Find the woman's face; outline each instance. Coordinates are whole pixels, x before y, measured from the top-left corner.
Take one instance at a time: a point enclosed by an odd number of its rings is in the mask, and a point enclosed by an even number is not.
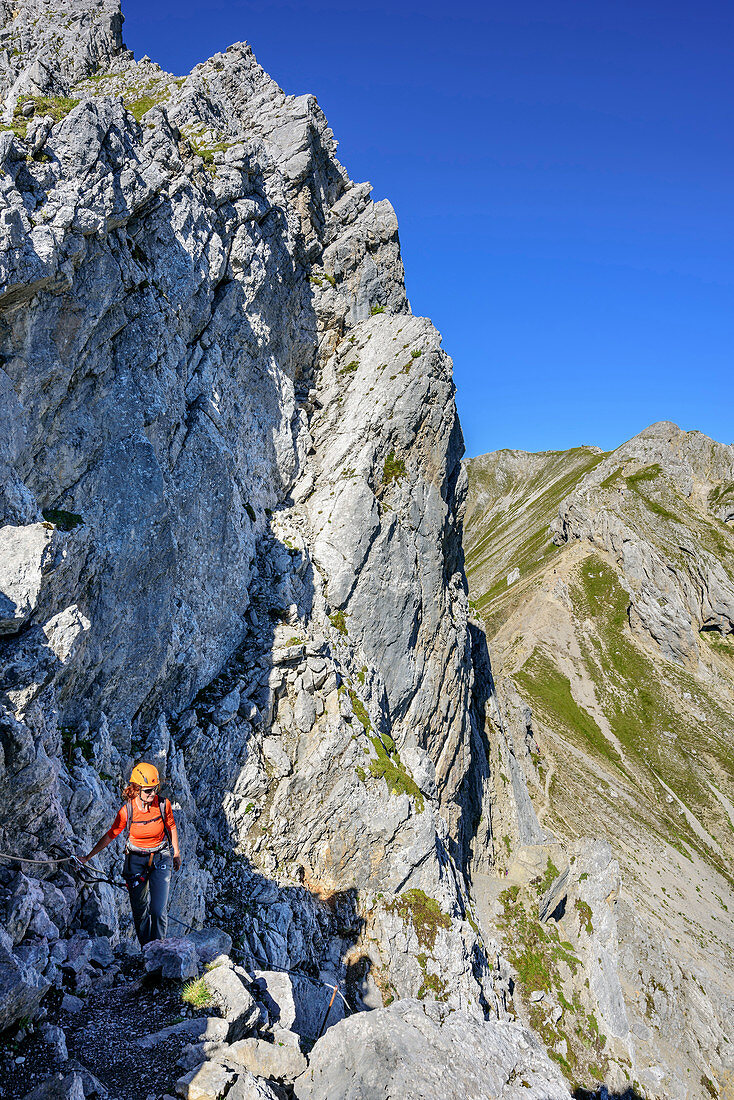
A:
[[[157,788],[154,786],[149,787],[140,787],[140,797],[143,804],[147,806],[151,804],[155,797]]]

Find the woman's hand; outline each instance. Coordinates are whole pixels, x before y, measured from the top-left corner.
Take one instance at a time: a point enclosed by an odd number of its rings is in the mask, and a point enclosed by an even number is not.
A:
[[[173,857],[173,868],[175,871],[179,871],[181,866],[181,858],[180,854],[175,854]]]

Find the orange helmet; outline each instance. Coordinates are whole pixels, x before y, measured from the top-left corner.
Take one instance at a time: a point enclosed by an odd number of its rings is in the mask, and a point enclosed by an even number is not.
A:
[[[142,787],[151,786],[159,787],[160,781],[158,770],[151,764],[145,762],[141,762],[133,768],[130,779],[131,783],[136,784]]]

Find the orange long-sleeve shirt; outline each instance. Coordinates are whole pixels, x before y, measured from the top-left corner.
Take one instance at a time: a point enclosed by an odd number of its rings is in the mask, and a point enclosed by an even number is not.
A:
[[[147,810],[137,797],[133,802],[133,820],[128,838],[138,848],[154,848],[161,844],[166,838],[163,818],[161,812],[160,801],[157,797]],[[109,831],[110,840],[116,837],[127,827],[127,805],[123,805],[118,812]],[[174,850],[178,847],[177,831],[170,800],[165,800],[165,823],[170,831]]]

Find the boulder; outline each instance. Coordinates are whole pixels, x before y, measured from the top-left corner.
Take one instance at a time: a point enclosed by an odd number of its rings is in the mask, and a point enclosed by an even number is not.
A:
[[[0,928],[0,1030],[4,1030],[23,1017],[32,1017],[50,986],[49,982],[31,966],[27,965],[12,950],[12,939]]]
[[[246,1070],[244,1073],[238,1074],[236,1081],[227,1095],[227,1100],[278,1100],[283,1093],[277,1093],[266,1081],[259,1079]]]
[[[4,900],[2,914],[2,928],[11,938],[14,944],[19,944],[25,935],[32,920],[35,911],[42,906],[43,894],[38,884],[21,872],[16,877]]]
[[[569,1100],[569,1091],[560,1072],[535,1037],[518,1023],[478,1020],[461,1011],[451,1011],[442,1003],[404,1000],[371,1012],[355,1014],[333,1026],[316,1044],[310,1056],[308,1071],[295,1081],[296,1100],[354,1100],[358,1097],[430,1097],[434,1100],[483,1100],[500,1096],[505,1100]]]
[[[284,1030],[292,1030],[296,1019],[296,1009],[293,982],[289,974],[276,971],[256,971],[254,975],[254,982],[260,993],[260,999],[266,1008],[271,1022],[277,1022]]]
[[[223,1058],[217,1059],[217,1055],[224,1055],[230,1048],[224,1041],[205,1040],[197,1043],[188,1043],[182,1050],[176,1064],[185,1074],[206,1060],[227,1060]]]
[[[214,927],[189,932],[187,938],[194,943],[200,963],[205,964],[212,962],[220,955],[228,956],[231,950],[232,944],[231,938],[224,930]]]
[[[176,1094],[184,1100],[220,1100],[228,1091],[235,1078],[235,1071],[221,1062],[204,1061],[176,1081]]]
[[[328,1009],[327,1025],[330,1026],[344,1017],[344,1004],[338,994],[329,1008],[333,990],[329,985],[318,983],[304,977],[275,971],[255,971],[254,982],[262,992],[261,1000],[268,1012],[271,1023],[275,1023],[284,1030],[294,1032],[307,1039],[315,1039],[324,1021]]]
[[[239,690],[235,688],[222,698],[216,707],[212,715],[212,720],[214,724],[220,727],[225,725],[231,721],[236,716],[240,706],[241,699]]]
[[[296,1032],[285,1029],[277,1024],[270,1029],[270,1034],[274,1042],[280,1045],[284,1045],[301,1050],[301,1038]]]
[[[308,1067],[305,1057],[297,1047],[279,1042],[271,1042],[253,1037],[237,1041],[225,1048],[218,1054],[218,1058],[236,1067],[242,1066],[256,1076],[275,1079],[282,1082],[290,1083]]]
[[[106,969],[114,964],[115,960],[115,955],[108,938],[104,936],[97,936],[91,943],[91,948],[89,954],[89,959],[92,964],[102,969]]]
[[[191,1043],[198,1042],[208,1042],[221,1043],[226,1040],[229,1030],[229,1023],[217,1017],[195,1017],[145,1035],[138,1038],[135,1043],[143,1049],[154,1049],[159,1043],[172,1036],[185,1036]]]
[[[198,977],[198,958],[195,946],[189,939],[174,937],[152,941],[143,947],[145,970],[149,973],[160,973],[162,977],[175,980],[183,980]]]
[[[72,1072],[76,1074],[81,1078],[84,1095],[87,1100],[106,1100],[109,1094],[104,1085],[84,1066],[75,1059],[70,1059],[65,1067],[68,1073]]]
[[[203,980],[229,1026],[228,1041],[232,1042],[245,1036],[254,1030],[261,1023],[262,1017],[260,1008],[240,976],[231,968],[220,966],[205,973]]]
[[[50,1060],[53,1062],[65,1062],[68,1058],[68,1053],[66,1043],[66,1037],[62,1028],[56,1025],[47,1023],[41,1026],[41,1037],[50,1049]]]
[[[312,727],[316,718],[316,709],[313,697],[303,690],[298,693],[294,708],[294,717],[296,725],[301,732],[308,732]]]
[[[37,1086],[25,1096],[23,1100],[106,1100],[108,1093],[106,1089],[96,1077],[76,1061],[70,1061],[65,1073],[59,1072]]]
[[[59,1074],[44,1081],[25,1096],[23,1100],[86,1100],[81,1077],[76,1071],[65,1075]]]
[[[64,971],[77,975],[91,965],[91,959],[93,944],[89,935],[84,932],[76,932],[67,942],[67,950],[66,957],[62,965]],[[110,961],[114,961],[113,955]]]

